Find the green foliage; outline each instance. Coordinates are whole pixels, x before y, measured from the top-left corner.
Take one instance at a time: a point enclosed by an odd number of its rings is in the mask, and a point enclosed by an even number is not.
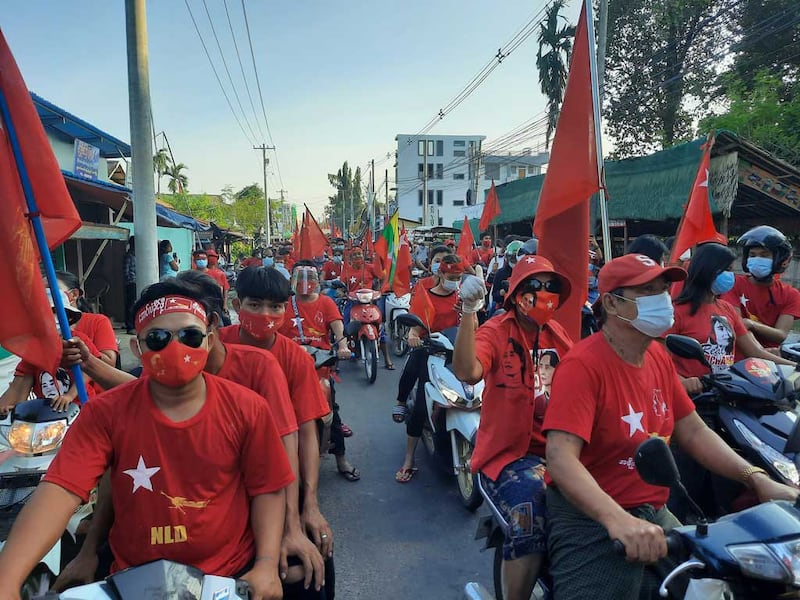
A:
[[[236,241],[231,244],[231,261],[233,261],[237,258],[243,259],[251,255],[251,249],[250,245],[245,242],[241,241]]]
[[[546,134],[546,147],[549,147],[551,136],[555,130],[566,85],[573,39],[575,34],[575,27],[568,24],[559,27],[559,19],[565,19],[558,13],[563,7],[566,0],[557,0],[547,8],[545,20],[540,26],[538,37],[539,47],[536,60],[540,86],[547,99],[548,124]]]
[[[336,223],[342,230],[345,237],[348,231],[355,234],[355,229],[358,218],[365,206],[361,170],[358,166],[354,173],[346,160],[337,173],[328,175],[330,185],[336,189],[336,194],[329,197],[329,203],[325,210],[325,216],[328,221],[333,216]],[[344,216],[345,227],[342,226]]]
[[[265,215],[265,207],[264,194],[262,189],[258,184],[254,183],[245,187],[233,194],[234,201],[232,207],[235,223],[245,234],[254,238],[258,237],[263,230]]]
[[[185,164],[181,163],[170,164],[166,171],[166,175],[169,177],[168,188],[173,194],[179,193],[184,193],[188,191],[188,177],[181,171],[189,169]]]
[[[179,212],[207,222],[212,221],[220,227],[227,229],[233,226],[234,218],[232,207],[223,203],[221,196],[214,196],[206,194],[193,194],[179,193],[163,198],[167,201]]]

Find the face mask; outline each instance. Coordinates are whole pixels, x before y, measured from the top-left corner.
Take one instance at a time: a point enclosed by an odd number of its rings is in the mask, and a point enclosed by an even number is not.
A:
[[[267,257],[262,259],[262,263],[264,267],[269,267],[273,266],[274,262],[273,258],[269,257]]]
[[[660,294],[639,297],[634,300],[618,296],[617,297],[629,302],[634,302],[637,306],[637,318],[630,320],[617,315],[621,319],[628,322],[643,334],[654,338],[659,337],[672,327],[674,323],[674,308],[668,291]]]
[[[343,259],[342,260],[342,256],[335,255],[333,258],[333,262],[337,264],[341,264]]]
[[[717,275],[711,286],[711,290],[714,295],[722,295],[732,290],[735,282],[735,274],[731,271],[723,271]]]
[[[203,269],[207,268],[208,264],[208,260],[205,259],[195,260],[197,268]]]
[[[437,274],[439,270],[440,267],[440,263],[438,262],[431,264],[431,270],[432,274]]]
[[[755,277],[759,279],[763,279],[769,277],[772,273],[773,262],[771,258],[757,257],[750,257],[747,261],[747,267],[749,272]]]
[[[446,290],[452,292],[458,290],[460,281],[451,281],[444,278],[441,283],[442,287]]]
[[[482,242],[482,246],[485,248],[487,248],[491,247],[491,242],[490,240],[486,240]]]
[[[352,266],[356,268],[358,268],[362,267],[364,263],[363,259],[354,259],[356,258],[352,259]]]
[[[550,292],[540,291],[535,294],[531,293],[521,294],[516,297],[517,314],[524,320],[540,325],[544,324],[552,318],[560,303],[560,298],[558,294]]]
[[[208,266],[212,266],[213,267],[218,265],[219,263],[219,259],[215,258],[209,258],[208,261]]]
[[[333,250],[344,251],[344,246],[335,246],[334,245]]]
[[[193,380],[201,373],[205,366],[208,358],[208,350],[202,347],[198,348],[192,348],[173,340],[163,349],[159,351],[148,350],[142,353],[142,366],[144,374],[149,376],[162,385],[172,388],[181,388]]]
[[[265,340],[273,334],[277,332],[284,321],[285,313],[278,316],[250,312],[242,309],[239,313],[240,325],[245,332],[255,339],[261,341]]]

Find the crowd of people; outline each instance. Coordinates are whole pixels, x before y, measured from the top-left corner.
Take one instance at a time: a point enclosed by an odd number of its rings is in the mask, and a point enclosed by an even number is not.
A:
[[[56,587],[95,580],[109,572],[163,557],[195,566],[206,572],[247,579],[256,598],[335,598],[334,533],[320,509],[318,483],[321,452],[334,455],[338,473],[356,483],[362,474],[347,458],[345,440],[353,432],[342,421],[335,394],[335,368],[316,366],[305,345],[348,359],[354,356],[344,331],[350,314],[348,295],[366,287],[382,293],[381,308],[391,290],[387,266],[365,249],[334,238],[323,256],[299,260],[290,242],[258,250],[239,262],[232,290],[215,248],[197,249],[192,255],[192,269],[181,271],[168,240],[159,245],[161,280],[135,295],[135,246],[132,238],[124,263],[131,350],[142,366],[129,373],[120,368],[117,340],[108,318],[89,311],[76,276],[60,271],[58,287],[73,326],[57,373],[44,373],[23,361],[0,401],[5,413],[34,393],[61,411],[77,398],[68,367],[81,365],[90,396],[39,487],[18,518],[0,556],[0,599],[15,598],[21,582],[62,533],[69,518],[97,487],[97,500],[86,539],[77,557],[63,570]],[[776,482],[732,451],[699,417],[690,396],[702,390],[701,376],[726,370],[742,356],[792,365],[775,351],[800,316],[800,292],[780,280],[792,257],[792,246],[779,230],[761,225],[740,237],[742,273],[734,273],[736,252],[716,241],[697,245],[681,265],[668,265],[668,247],[656,236],[641,236],[624,255],[606,261],[594,237],[587,241],[588,292],[583,311],[582,339],[573,339],[558,321],[559,309],[577,289],[538,249],[537,238],[484,236],[468,256],[458,256],[454,243],[414,243],[410,250],[416,282],[411,295],[425,294],[432,309],[427,328],[411,328],[406,339],[411,350],[401,374],[391,419],[406,426],[406,443],[396,482],[409,485],[417,471],[414,455],[427,415],[423,396],[409,404],[412,389],[424,396],[427,333],[457,328],[452,359],[453,373],[467,385],[485,381],[480,424],[471,463],[493,503],[511,526],[503,547],[504,599],[528,599],[546,554],[556,597],[636,598],[647,583],[643,565],[666,556],[665,532],[687,518],[687,511],[665,489],[645,484],[631,465],[638,444],[655,435],[670,442],[691,494],[702,500],[710,473],[752,489],[759,500],[796,498],[798,491]],[[669,354],[663,341],[670,332],[692,337],[701,344],[709,367]],[[385,368],[395,368],[381,338]],[[627,556],[616,554],[612,541],[623,542]]]

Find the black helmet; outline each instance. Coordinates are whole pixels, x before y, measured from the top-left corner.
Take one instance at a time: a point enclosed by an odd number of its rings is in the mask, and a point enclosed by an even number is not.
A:
[[[536,255],[538,248],[538,239],[534,236],[524,242],[517,252],[517,257],[528,255]]]
[[[781,273],[785,270],[792,253],[792,246],[783,233],[771,226],[762,225],[751,229],[741,236],[737,243],[743,247],[742,266],[744,272],[749,273],[747,265],[747,261],[749,257],[749,249],[756,247],[763,247],[771,251],[773,258],[772,273]]]

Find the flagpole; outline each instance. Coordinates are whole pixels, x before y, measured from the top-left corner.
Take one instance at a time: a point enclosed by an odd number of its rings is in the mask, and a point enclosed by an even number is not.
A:
[[[593,14],[592,0],[583,0],[586,11],[587,35],[590,41],[589,56],[594,122],[598,177],[600,183],[599,198],[599,206],[601,218],[601,227],[603,242],[604,260],[611,260],[611,242],[609,222],[605,191],[603,158],[601,134],[601,122],[599,92],[599,84]]]
[[[5,125],[27,206],[29,219],[32,225],[40,255],[41,256],[59,324],[61,335],[64,340],[69,340],[72,336],[66,313],[59,290],[54,264],[49,249],[28,173],[24,160],[15,127],[5,95],[0,90],[0,114]],[[72,369],[73,383],[76,387],[79,399],[82,404],[87,401],[88,397],[80,366],[74,365]]]

